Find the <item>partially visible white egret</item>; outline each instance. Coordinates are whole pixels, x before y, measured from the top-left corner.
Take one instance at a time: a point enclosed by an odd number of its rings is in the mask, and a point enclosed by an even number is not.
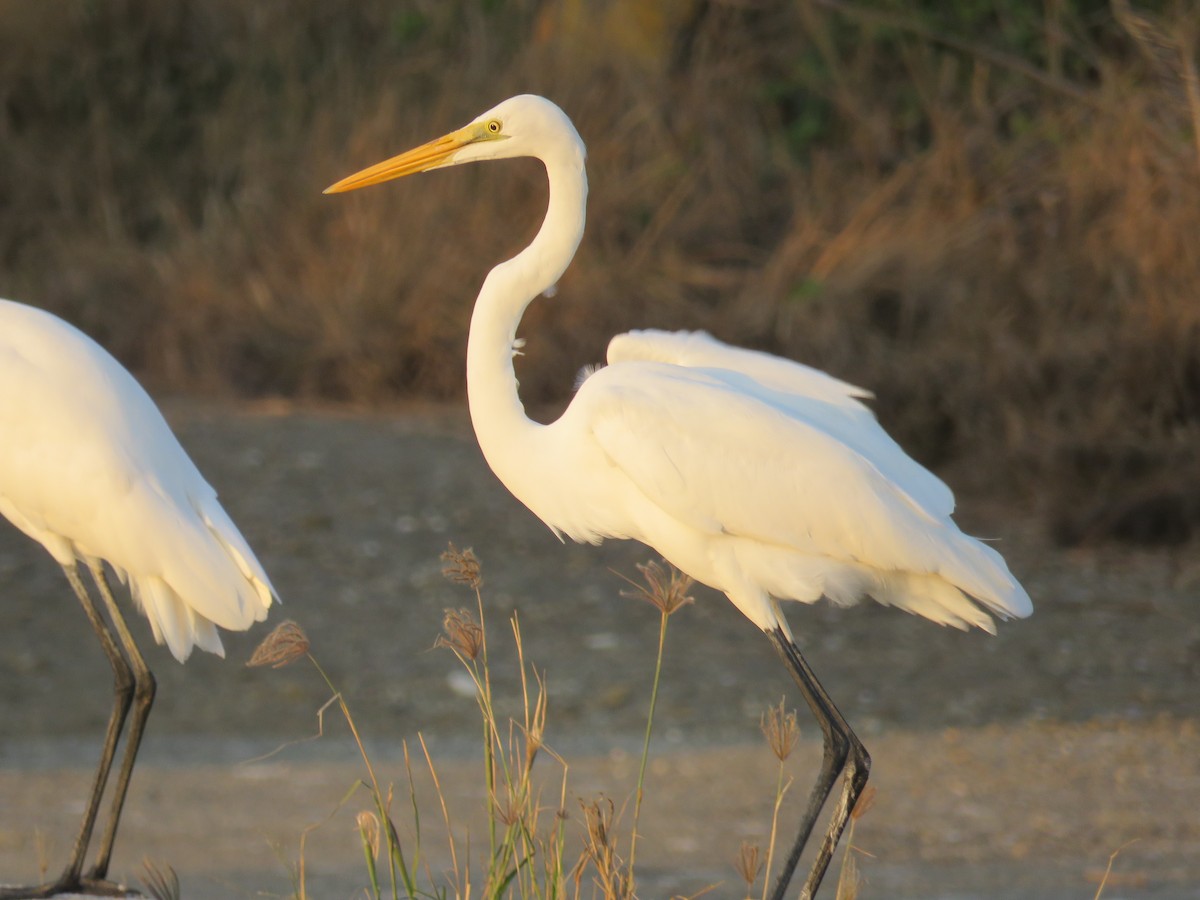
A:
[[[703,334],[636,332],[615,337],[608,348],[608,365],[585,378],[564,415],[547,426],[526,417],[513,370],[517,326],[528,303],[559,281],[583,235],[587,189],[584,144],[567,116],[547,99],[525,94],[505,101],[459,130],[350,176],[326,191],[348,191],[421,171],[481,160],[529,156],[543,161],[549,180],[549,212],[530,246],[488,274],[473,310],[467,353],[468,398],[476,435],[489,465],[510,491],[558,535],[595,544],[609,537],[642,541],[693,578],[722,591],[769,639],[791,672],[824,734],[824,758],[795,842],[772,893],[780,900],[839,772],[846,771],[845,785],[801,897],[813,897],[869,772],[870,756],[812,672],[795,642],[777,601],[853,603],[864,596],[961,629],[973,625],[994,633],[991,613],[1002,618],[1029,616],[1032,602],[994,549],[960,532],[952,520],[953,494],[940,480],[904,454],[861,401],[870,393],[791,361],[727,346]]]
[[[78,891],[113,895],[120,887],[106,880],[112,849],[133,766],[155,693],[155,681],[136,645],[106,580],[104,561],[130,589],[135,604],[148,619],[155,639],[183,662],[194,646],[224,656],[217,627],[241,632],[264,618],[276,594],[256,557],[143,388],[110,354],[79,330],[46,311],[0,299],[0,513],[45,548],[63,569],[111,664],[114,677],[114,701],[96,775],[69,863],[57,881],[31,888],[0,888],[0,898],[49,896]],[[84,874],[84,861],[123,727],[131,708],[125,751],[111,799],[111,810],[93,867]],[[112,623],[110,627],[79,576],[78,562],[87,565]]]

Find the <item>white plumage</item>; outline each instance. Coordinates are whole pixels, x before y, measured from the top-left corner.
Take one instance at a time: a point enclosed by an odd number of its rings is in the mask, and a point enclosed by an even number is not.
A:
[[[223,656],[223,648],[215,626],[239,632],[264,619],[275,592],[249,546],[144,390],[116,360],[88,336],[46,311],[0,299],[0,478],[0,513],[50,552],[60,566],[90,559],[105,560],[130,585],[133,597],[149,620],[157,642],[166,643],[177,660],[186,660],[194,645]]]
[[[467,378],[471,416],[480,445],[491,468],[510,491],[555,532],[583,542],[622,537],[643,541],[691,576],[721,591],[767,634],[796,679],[825,736],[825,758],[795,845],[772,895],[779,900],[838,772],[845,768],[846,786],[801,896],[814,894],[869,770],[869,757],[800,654],[777,604],[779,600],[853,602],[865,595],[944,624],[995,630],[991,616],[1023,617],[1033,610],[1028,596],[993,549],[959,531],[951,519],[954,500],[947,486],[901,451],[862,402],[870,393],[798,363],[725,345],[704,334],[643,331],[617,336],[609,346],[607,367],[584,373],[570,406],[558,420],[545,426],[528,419],[519,398],[512,364],[518,323],[527,304],[558,282],[582,238],[587,194],[584,144],[567,116],[549,100],[527,95],[505,101],[459,130],[344,179],[328,191],[350,190],[420,171],[479,160],[532,156],[545,163],[549,184],[548,214],[529,248],[490,271],[475,304],[468,345]]]
[[[564,528],[573,538],[632,537],[650,544],[695,578],[724,591],[763,630],[785,624],[768,598],[813,602],[824,596],[844,606],[865,595],[944,624],[995,629],[985,609],[1003,617],[1029,613],[1029,600],[994,550],[961,533],[949,518],[954,499],[944,484],[905,455],[855,397],[865,392],[786,361],[731,348],[703,335],[640,335],[640,360],[622,335],[609,353],[610,365],[586,381],[558,425],[599,448],[609,467],[595,481],[611,505],[624,499],[623,523],[648,523],[601,535]],[[679,337],[704,346],[704,353],[672,355]],[[552,526],[570,521],[570,510],[559,508],[541,515]],[[664,512],[671,520],[669,538],[657,518]]]

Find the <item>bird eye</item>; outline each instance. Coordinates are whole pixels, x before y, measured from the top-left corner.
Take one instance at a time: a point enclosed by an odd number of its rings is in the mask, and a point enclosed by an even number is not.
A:
[[[493,119],[487,122],[486,127],[489,133],[494,134],[499,134],[503,128],[499,119]]]

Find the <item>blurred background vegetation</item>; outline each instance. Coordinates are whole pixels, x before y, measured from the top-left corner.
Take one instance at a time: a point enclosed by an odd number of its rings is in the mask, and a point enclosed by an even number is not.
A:
[[[374,405],[415,397],[461,401],[470,304],[486,271],[533,236],[544,208],[544,180],[535,162],[469,168],[338,198],[320,194],[335,179],[457,126],[512,93],[541,92],[565,107],[589,146],[592,189],[587,237],[556,298],[533,304],[523,329],[532,339],[520,371],[525,399],[546,412],[566,401],[577,367],[602,358],[608,336],[627,327],[705,328],[723,339],[800,359],[877,391],[879,417],[916,456],[962,485],[998,489],[1037,506],[1064,541],[1107,535],[1176,540],[1200,523],[1200,4],[1193,0],[1138,4],[1092,0],[357,0],[348,4],[305,0],[0,0],[0,294],[50,308],[93,334],[156,390],[236,396],[273,396]]]

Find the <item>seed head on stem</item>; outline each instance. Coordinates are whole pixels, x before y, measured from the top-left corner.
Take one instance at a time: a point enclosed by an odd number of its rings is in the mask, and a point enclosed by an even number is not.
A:
[[[657,562],[636,565],[646,584],[640,585],[626,579],[633,587],[633,591],[622,591],[623,596],[644,600],[654,606],[666,617],[683,607],[694,602],[694,597],[686,593],[694,582],[692,578],[670,564],[663,565]]]
[[[371,810],[362,810],[357,814],[356,823],[365,847],[369,847],[372,858],[378,858],[382,828],[378,816]]]
[[[285,620],[263,639],[255,650],[246,665],[252,667],[268,665],[279,669],[308,654],[310,647],[310,643],[305,633],[297,623],[291,620]]]
[[[769,707],[761,718],[761,728],[770,748],[780,762],[786,760],[794,748],[800,733],[795,710],[785,711],[782,697],[778,705]]]
[[[451,541],[446,551],[442,553],[441,558],[444,564],[442,571],[443,576],[455,583],[466,585],[473,589],[477,590],[482,586],[481,563],[470,547],[460,551]]]
[[[758,845],[743,841],[734,863],[736,870],[747,886],[747,896],[762,869],[762,862],[760,858],[760,849]]]
[[[468,609],[448,610],[444,613],[443,634],[438,636],[435,642],[435,647],[447,647],[466,660],[476,660],[483,646],[484,638],[483,628]]]

